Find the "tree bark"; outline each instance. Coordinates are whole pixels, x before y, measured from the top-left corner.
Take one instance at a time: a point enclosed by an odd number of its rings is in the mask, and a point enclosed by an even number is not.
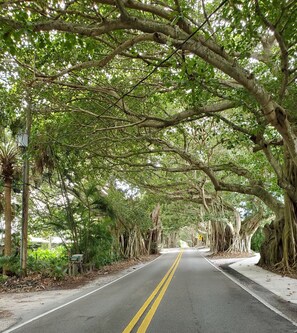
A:
[[[221,221],[211,221],[211,234],[210,247],[210,251],[214,253],[224,252],[226,250],[225,235],[225,227],[223,222]]]
[[[153,225],[153,229],[151,229],[150,242],[150,250],[149,248],[150,254],[157,254],[159,251],[158,246],[159,248],[159,244],[161,232],[161,217],[160,219],[161,208],[159,202],[151,214],[152,223]]]
[[[261,258],[259,265],[271,267],[275,267],[284,272],[289,272],[296,269],[297,253],[297,202],[289,194],[285,192],[284,197],[285,205],[283,218],[278,219],[264,228],[265,240],[261,248]],[[288,151],[285,146],[284,171],[286,179],[292,186],[297,187],[297,168]]]
[[[258,211],[254,214],[248,217],[244,220],[238,224],[237,222],[237,230],[235,233],[234,240],[232,244],[229,248],[228,251],[235,252],[244,253],[242,252],[250,253],[251,251],[251,238],[258,228],[263,217],[263,209],[260,207]],[[240,219],[240,215],[235,218]]]

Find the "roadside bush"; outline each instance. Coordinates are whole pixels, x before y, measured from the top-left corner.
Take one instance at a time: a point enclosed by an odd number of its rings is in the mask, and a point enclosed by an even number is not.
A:
[[[18,256],[0,256],[0,270],[1,274],[3,271],[3,268],[5,265],[8,272],[9,275],[19,275],[20,271],[20,257]]]
[[[256,232],[254,234],[251,240],[251,247],[253,251],[258,252],[260,251],[261,246],[264,241],[265,235],[264,237],[263,228],[258,228]]]
[[[39,248],[35,250],[29,252],[28,257],[28,270],[32,272],[40,273],[43,277],[53,277],[58,279],[62,279],[65,275],[68,267],[68,259],[67,252],[65,248],[61,246],[53,249],[43,249]]]
[[[81,240],[80,247],[81,251],[84,255],[84,260],[85,264],[89,264],[96,268],[109,264],[117,260],[117,256],[113,254],[113,241],[112,236],[107,226],[103,224],[93,224],[90,228],[87,233],[81,232]]]
[[[0,275],[0,284],[3,283],[4,283],[10,278],[6,275]]]

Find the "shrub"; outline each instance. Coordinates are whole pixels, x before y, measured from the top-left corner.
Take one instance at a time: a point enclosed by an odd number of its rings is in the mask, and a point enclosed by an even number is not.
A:
[[[68,265],[68,261],[67,252],[65,248],[61,246],[53,249],[43,249],[39,248],[30,252],[28,256],[28,270],[32,272],[40,273],[45,277],[53,277],[59,279],[63,278],[66,273]]]
[[[87,235],[83,231],[81,235],[81,240],[80,247],[81,251],[84,255],[84,260],[85,264],[91,264],[92,267],[98,268],[111,263],[117,259],[117,256],[113,254],[113,241],[112,236],[110,232],[106,226],[102,224],[93,224],[90,229]]]
[[[0,283],[5,283],[9,278],[7,275],[0,275]]]
[[[3,272],[3,267],[6,266],[6,270],[8,271],[9,275],[19,275],[20,273],[20,260],[19,256],[0,256],[0,272]]]

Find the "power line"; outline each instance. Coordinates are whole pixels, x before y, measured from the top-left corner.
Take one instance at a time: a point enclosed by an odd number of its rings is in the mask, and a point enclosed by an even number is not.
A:
[[[176,48],[171,54],[161,61],[154,67],[150,73],[149,73],[135,84],[132,88],[130,88],[128,92],[125,93],[120,97],[111,105],[106,109],[103,112],[99,117],[103,114],[108,111],[127,96],[133,91],[141,84],[145,81],[157,71],[159,67],[160,67],[167,61],[182,48],[182,46],[194,36],[198,31],[202,29],[202,28],[216,12],[218,12],[228,1],[229,0],[225,0],[220,3],[220,4],[212,13],[208,15],[202,23]]]

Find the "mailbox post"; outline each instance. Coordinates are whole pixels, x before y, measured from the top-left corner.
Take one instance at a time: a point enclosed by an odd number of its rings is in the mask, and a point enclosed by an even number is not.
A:
[[[83,254],[73,254],[70,258],[70,264],[69,271],[69,275],[75,275],[79,272],[81,273],[83,269]]]

